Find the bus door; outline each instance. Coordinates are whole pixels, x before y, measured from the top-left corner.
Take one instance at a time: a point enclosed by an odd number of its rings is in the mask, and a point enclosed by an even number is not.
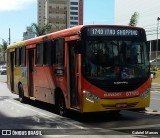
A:
[[[9,69],[10,75],[10,83],[11,91],[14,91],[14,52],[10,52],[10,71]]]
[[[78,53],[77,55],[74,51],[74,46],[76,43],[76,41],[72,41],[74,42],[69,42],[68,47],[69,51],[68,49],[69,57],[69,78],[70,94],[70,104],[72,108],[76,108],[79,109],[80,107],[79,97],[78,92],[78,83],[79,79],[78,70]]]
[[[33,49],[28,49],[28,81],[29,87],[28,85],[29,91],[29,96],[32,97],[33,97],[34,89],[34,83],[33,79],[34,71],[34,49],[32,48]]]

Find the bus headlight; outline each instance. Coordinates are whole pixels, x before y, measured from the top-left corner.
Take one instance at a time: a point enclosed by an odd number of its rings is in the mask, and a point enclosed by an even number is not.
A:
[[[140,96],[142,98],[146,97],[149,92],[150,92],[150,88],[146,89]]]
[[[85,95],[87,100],[89,100],[91,102],[96,102],[100,100],[101,99],[94,94],[88,91],[83,91],[83,92]]]

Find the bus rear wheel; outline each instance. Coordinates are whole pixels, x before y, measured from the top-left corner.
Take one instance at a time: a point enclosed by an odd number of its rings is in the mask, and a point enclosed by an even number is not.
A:
[[[22,84],[19,84],[19,88],[18,86],[19,90],[19,101],[22,103],[26,102],[25,101],[24,91],[23,88]]]

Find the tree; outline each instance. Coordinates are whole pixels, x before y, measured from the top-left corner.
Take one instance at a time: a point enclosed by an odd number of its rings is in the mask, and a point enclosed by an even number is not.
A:
[[[5,59],[5,55],[8,44],[8,42],[3,39],[2,40],[2,44],[0,44],[0,49],[3,54],[3,61],[7,61]]]
[[[32,26],[32,31],[37,35],[35,36],[39,36],[47,34],[47,32],[49,32],[51,28],[51,25],[47,24],[43,26],[40,26],[35,23],[32,23],[31,28]]]
[[[134,12],[134,13],[131,17],[129,24],[129,26],[136,26],[138,22],[138,16],[139,16],[138,12]]]

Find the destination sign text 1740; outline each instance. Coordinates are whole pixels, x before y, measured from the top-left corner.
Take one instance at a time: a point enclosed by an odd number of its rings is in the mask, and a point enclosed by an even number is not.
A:
[[[134,29],[131,29],[127,28],[129,29],[125,28],[89,28],[88,33],[89,36],[138,36],[138,30]]]

